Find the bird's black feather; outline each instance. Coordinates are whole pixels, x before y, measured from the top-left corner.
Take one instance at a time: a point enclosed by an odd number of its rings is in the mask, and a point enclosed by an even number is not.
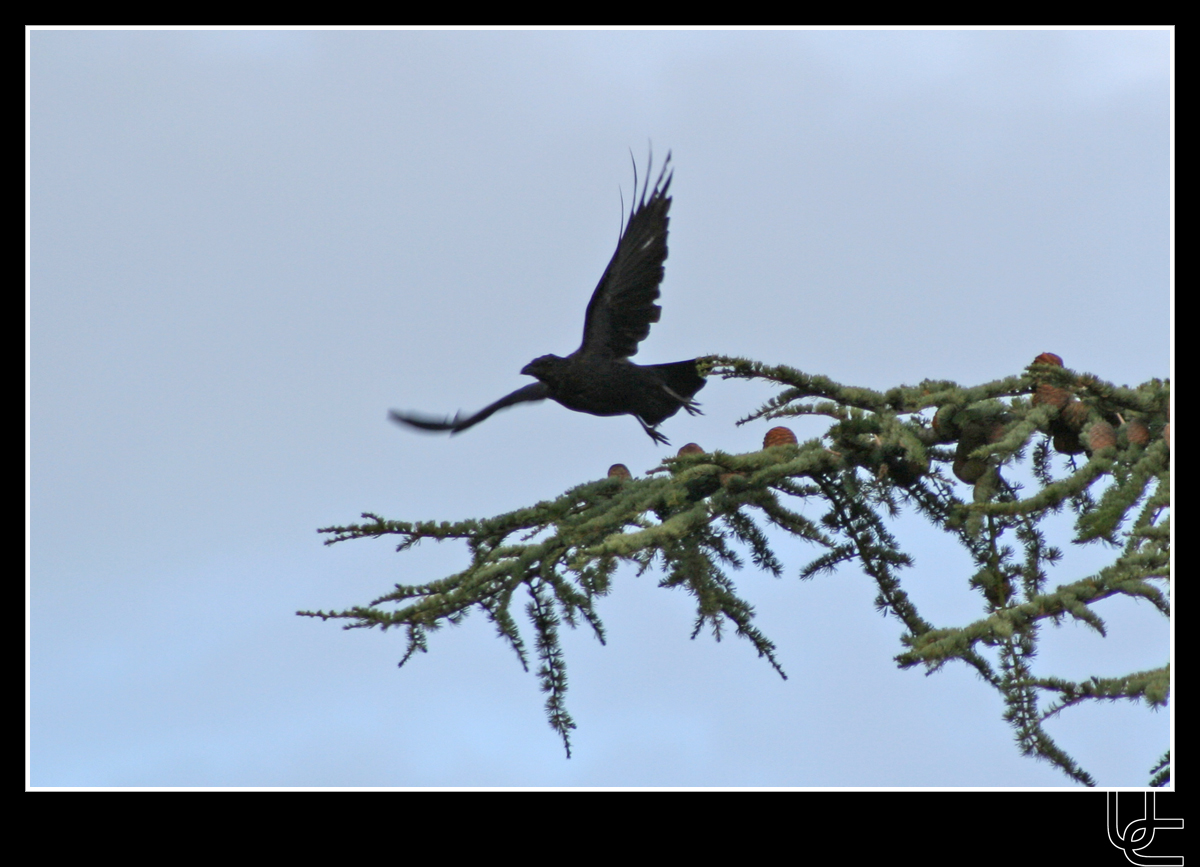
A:
[[[594,291],[586,312],[582,345],[576,353],[595,357],[626,358],[637,354],[639,343],[649,335],[651,325],[659,320],[662,308],[654,303],[660,296],[659,286],[664,276],[664,262],[667,256],[668,213],[672,200],[668,194],[672,176],[668,174],[669,154],[650,197],[646,200],[648,176],[639,201],[635,184],[634,197],[628,221],[612,258]]]
[[[414,413],[401,413],[392,409],[388,415],[395,421],[428,431],[448,431],[455,433],[465,430],[484,420],[497,411],[517,403],[541,401],[550,395],[550,389],[544,382],[536,382],[515,391],[466,418],[462,418],[460,412],[452,418],[440,420],[426,418]]]

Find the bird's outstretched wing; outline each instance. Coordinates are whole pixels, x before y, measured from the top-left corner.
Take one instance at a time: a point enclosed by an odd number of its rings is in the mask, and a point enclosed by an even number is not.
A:
[[[659,320],[661,308],[653,303],[660,295],[659,288],[664,272],[663,264],[667,255],[668,213],[671,202],[668,192],[673,173],[668,173],[671,158],[669,153],[653,189],[649,188],[649,164],[646,179],[639,199],[635,164],[634,198],[629,218],[613,256],[595,290],[587,308],[582,345],[577,354],[614,358],[625,358],[637,354],[639,342],[648,336],[651,324]]]
[[[407,413],[391,410],[388,416],[395,422],[424,430],[435,431],[448,431],[456,433],[471,427],[487,418],[498,410],[520,403],[539,401],[549,396],[550,392],[549,386],[539,381],[517,390],[491,404],[467,418],[462,418],[460,412],[452,418],[440,420],[431,419],[417,414]]]

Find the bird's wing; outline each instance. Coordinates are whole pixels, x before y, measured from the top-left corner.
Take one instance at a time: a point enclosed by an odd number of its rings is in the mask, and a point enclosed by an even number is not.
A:
[[[452,418],[440,420],[431,419],[417,414],[407,413],[391,410],[388,416],[395,422],[424,430],[460,432],[484,420],[499,410],[523,402],[539,401],[549,396],[550,391],[549,386],[539,381],[517,390],[491,404],[467,418],[462,418],[460,412]]]
[[[636,164],[635,171],[634,200],[627,223],[612,257],[590,300],[586,314],[582,344],[577,353],[614,358],[624,358],[637,354],[639,342],[648,336],[651,324],[659,320],[661,309],[654,301],[659,297],[659,288],[664,272],[663,264],[667,256],[668,213],[671,202],[668,192],[673,173],[668,173],[670,158],[669,153],[654,187],[649,190],[648,175],[639,200],[636,187]]]

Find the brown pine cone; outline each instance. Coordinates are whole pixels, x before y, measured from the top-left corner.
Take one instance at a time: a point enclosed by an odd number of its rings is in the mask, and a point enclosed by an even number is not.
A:
[[[1055,353],[1045,352],[1035,358],[1033,363],[1049,364],[1060,367],[1064,366],[1063,359]]]
[[[1143,420],[1134,418],[1121,427],[1121,431],[1128,442],[1133,445],[1144,446],[1149,443],[1151,437],[1149,428]]]
[[[797,439],[793,431],[786,427],[780,426],[771,429],[764,435],[763,448],[767,448],[779,445],[788,444],[797,444]]]
[[[630,472],[626,465],[618,463],[611,466],[609,469],[607,474],[608,478],[630,479],[632,477]]]
[[[1063,422],[1070,428],[1075,431],[1081,430],[1089,415],[1089,407],[1081,401],[1073,400],[1062,409],[1060,417]]]
[[[1042,383],[1037,386],[1031,400],[1032,405],[1052,405],[1062,410],[1071,400],[1071,393],[1064,388],[1046,383]]]
[[[1107,447],[1115,445],[1117,440],[1113,426],[1106,421],[1097,421],[1087,428],[1086,435],[1086,440],[1088,448],[1092,453]]]

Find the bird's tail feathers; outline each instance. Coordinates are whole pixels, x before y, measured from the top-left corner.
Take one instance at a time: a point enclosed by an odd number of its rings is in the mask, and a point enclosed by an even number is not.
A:
[[[697,369],[697,359],[678,362],[647,366],[658,374],[665,386],[685,407],[694,403],[691,399],[706,384],[706,380]]]

